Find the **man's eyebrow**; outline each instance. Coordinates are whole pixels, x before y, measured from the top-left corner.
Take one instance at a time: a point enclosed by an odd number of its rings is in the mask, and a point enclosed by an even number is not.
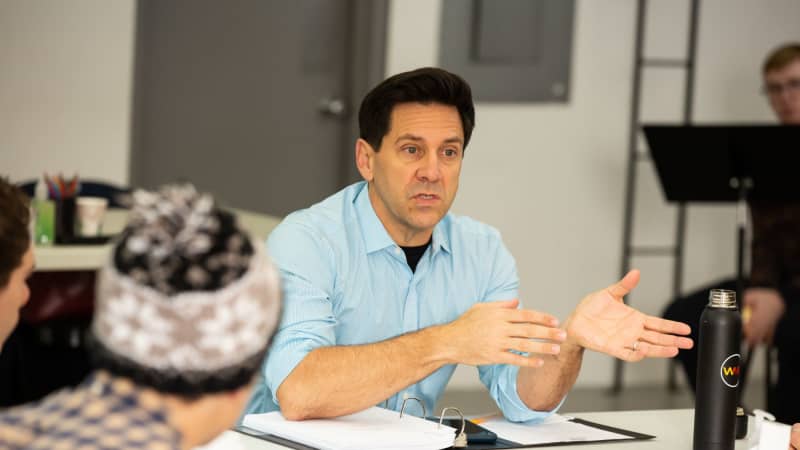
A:
[[[402,140],[409,140],[417,142],[420,142],[424,140],[422,137],[408,133],[407,133],[400,136],[396,139],[396,143]],[[457,136],[449,137],[442,142],[446,143],[463,143],[463,139]]]
[[[396,139],[396,143],[402,140],[410,140],[420,142],[418,141],[423,141],[423,138],[419,136],[408,133],[401,135]]]

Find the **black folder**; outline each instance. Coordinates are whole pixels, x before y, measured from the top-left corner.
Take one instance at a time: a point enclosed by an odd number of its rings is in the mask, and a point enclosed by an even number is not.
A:
[[[494,444],[468,444],[466,450],[492,450],[526,448],[553,447],[558,446],[583,445],[590,443],[599,443],[632,442],[638,440],[646,440],[653,439],[655,436],[645,434],[600,424],[593,422],[573,417],[570,421],[584,425],[627,436],[628,438],[594,441],[588,440],[584,441],[558,442],[542,444],[525,445],[498,437]],[[233,430],[244,434],[256,438],[279,444],[297,450],[318,450],[318,449],[277,436],[265,433],[243,426],[238,426]],[[471,422],[470,428],[486,430],[477,424]],[[452,446],[450,450],[456,450]]]

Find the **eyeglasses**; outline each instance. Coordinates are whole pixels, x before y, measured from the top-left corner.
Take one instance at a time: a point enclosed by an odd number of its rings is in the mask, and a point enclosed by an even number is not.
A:
[[[762,93],[769,96],[779,96],[785,91],[791,94],[796,94],[800,93],[800,78],[794,78],[796,79],[791,79],[784,83],[766,83],[762,89]]]

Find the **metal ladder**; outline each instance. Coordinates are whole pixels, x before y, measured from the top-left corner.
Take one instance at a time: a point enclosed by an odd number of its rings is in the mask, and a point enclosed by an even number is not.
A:
[[[640,166],[652,163],[645,149],[639,148],[642,112],[641,107],[643,84],[643,70],[649,68],[685,71],[684,96],[682,116],[683,123],[690,124],[692,117],[692,102],[694,94],[694,72],[696,57],[699,8],[699,0],[689,0],[689,34],[685,59],[648,59],[644,53],[644,43],[646,36],[646,25],[648,0],[638,0],[635,45],[635,58],[633,68],[633,85],[628,147],[628,153],[623,232],[623,243],[621,267],[621,276],[627,273],[631,268],[632,259],[637,256],[662,257],[672,257],[673,261],[671,298],[676,298],[681,294],[686,222],[686,205],[682,203],[676,207],[675,241],[673,246],[636,246],[633,241],[633,232],[637,179]],[[623,387],[624,361],[615,359],[612,393],[620,393]],[[677,388],[674,363],[670,362],[668,385],[671,391]]]

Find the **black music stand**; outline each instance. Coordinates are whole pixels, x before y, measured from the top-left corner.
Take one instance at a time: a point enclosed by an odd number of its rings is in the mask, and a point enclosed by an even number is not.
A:
[[[800,126],[762,125],[708,125],[700,126],[678,125],[645,125],[643,128],[663,191],[668,201],[683,203],[737,203],[737,295],[742,298],[744,274],[744,244],[748,215],[747,202],[800,202],[800,185],[796,181],[800,168]],[[742,366],[742,387],[754,348],[750,348]],[[769,387],[770,370],[767,363],[767,383]]]

